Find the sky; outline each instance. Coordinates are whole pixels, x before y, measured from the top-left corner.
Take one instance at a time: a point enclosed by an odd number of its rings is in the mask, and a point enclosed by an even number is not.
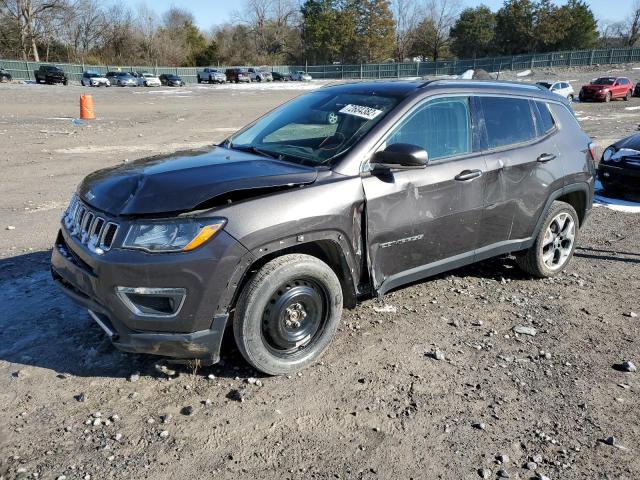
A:
[[[241,11],[247,0],[184,0],[180,1],[170,0],[146,0],[147,5],[152,9],[161,14],[173,5],[188,9],[193,13],[200,28],[207,30],[213,26],[230,20],[233,11]],[[631,11],[632,0],[587,0],[596,17],[596,18],[612,22],[623,20]],[[495,10],[499,9],[505,1],[501,0],[485,0],[481,1],[463,0],[464,6],[475,7],[482,3]],[[556,0],[555,3],[560,4],[567,3],[564,1]],[[611,8],[612,4],[616,4],[616,8]]]

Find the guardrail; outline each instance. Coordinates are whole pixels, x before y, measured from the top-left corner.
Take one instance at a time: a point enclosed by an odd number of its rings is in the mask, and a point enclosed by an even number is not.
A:
[[[564,67],[631,63],[640,61],[640,48],[628,48],[624,49],[600,49],[567,51],[538,54],[440,61],[369,64],[294,65],[286,65],[262,66],[267,70],[286,74],[304,70],[316,79],[380,79],[418,77],[433,75],[449,75],[458,74],[470,69],[477,69],[481,68],[490,72],[498,72],[506,70],[522,70],[546,67]],[[8,70],[14,79],[34,80],[34,72],[41,65],[57,65],[65,71],[71,80],[79,81],[84,70],[92,70],[104,74],[110,71],[140,71],[151,72],[159,75],[164,73],[180,75],[186,83],[196,83],[198,67],[119,66],[20,61],[16,60],[0,60],[0,66]],[[220,66],[221,71],[230,66]]]

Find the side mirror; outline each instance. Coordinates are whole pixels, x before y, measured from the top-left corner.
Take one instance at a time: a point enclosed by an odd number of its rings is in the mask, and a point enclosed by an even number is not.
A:
[[[374,170],[379,169],[387,170],[392,168],[399,169],[407,169],[426,168],[428,161],[428,152],[421,147],[415,145],[402,143],[397,143],[387,146],[385,150],[376,152],[370,162]]]

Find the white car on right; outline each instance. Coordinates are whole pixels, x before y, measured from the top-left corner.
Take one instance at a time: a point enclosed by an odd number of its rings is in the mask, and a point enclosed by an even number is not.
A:
[[[290,74],[291,80],[296,81],[311,81],[312,79],[311,75],[310,75],[304,71],[296,71]]]
[[[573,101],[575,93],[572,87],[568,81],[540,81],[535,83],[536,84],[549,90],[554,93],[559,95],[569,100],[569,101]]]

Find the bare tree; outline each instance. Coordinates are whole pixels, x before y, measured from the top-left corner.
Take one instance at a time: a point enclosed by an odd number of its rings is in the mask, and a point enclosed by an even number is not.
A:
[[[438,60],[448,45],[449,41],[449,33],[459,15],[461,8],[461,0],[424,0],[420,2],[419,7],[421,11],[421,21],[416,29],[414,44],[414,50],[424,56],[425,53],[432,56],[433,60]]]
[[[634,47],[640,40],[640,0],[635,0],[632,9],[631,13],[627,21],[627,25],[625,39],[626,46],[630,47]]]
[[[420,12],[417,4],[417,0],[393,0],[392,5],[392,11],[394,15],[396,23],[396,43],[395,54],[397,61],[401,62],[405,60],[409,52],[411,45],[415,38],[416,29],[420,21]]]
[[[157,59],[157,47],[156,43],[159,26],[160,23],[158,15],[148,7],[146,3],[142,3],[138,5],[136,16],[136,28],[141,38],[142,47],[144,52],[145,60],[150,61],[153,59]]]
[[[47,16],[53,14],[57,10],[65,7],[65,0],[0,0],[0,6],[12,17],[18,21],[20,28],[20,41],[23,59],[27,61],[29,49],[33,59],[37,62],[40,60],[37,46],[38,36],[38,24],[43,22]]]
[[[249,34],[255,50],[257,60],[274,62],[291,53],[293,43],[300,43],[299,31],[296,27],[299,22],[299,8],[295,0],[248,0],[244,10],[234,12],[232,16],[235,22],[243,27]]]

